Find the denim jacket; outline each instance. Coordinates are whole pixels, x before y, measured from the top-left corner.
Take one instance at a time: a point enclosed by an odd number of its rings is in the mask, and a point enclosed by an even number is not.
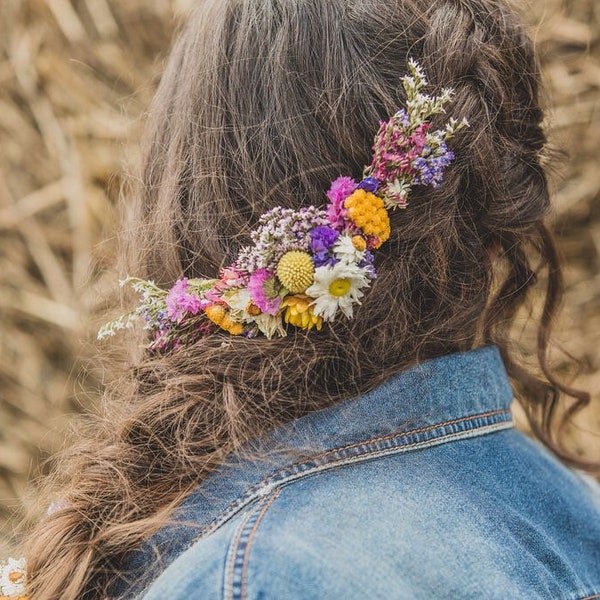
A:
[[[553,599],[576,600],[600,598],[600,491],[594,481],[562,466],[548,451],[513,428],[510,410],[512,392],[497,348],[489,347],[426,362],[394,377],[370,393],[305,416],[274,432],[262,445],[262,460],[234,457],[198,487],[177,512],[173,524],[162,529],[133,559],[130,568],[140,570],[124,597],[151,600],[229,600],[488,599]]]

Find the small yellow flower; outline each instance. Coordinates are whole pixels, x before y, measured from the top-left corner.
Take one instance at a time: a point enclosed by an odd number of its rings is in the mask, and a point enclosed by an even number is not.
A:
[[[352,237],[352,241],[353,245],[356,249],[357,250],[361,252],[365,250],[366,250],[366,243],[365,239],[361,236],[360,235],[356,235]]]
[[[284,318],[285,322],[294,326],[304,329],[309,330],[315,327],[320,331],[323,323],[323,318],[314,314],[311,304],[314,300],[305,294],[297,294],[299,295],[288,296],[283,300],[282,307],[284,310]]]
[[[246,305],[245,310],[249,315],[255,317],[263,313],[262,312],[261,309],[253,302],[251,301]]]
[[[224,306],[218,304],[214,304],[209,306],[205,309],[205,313],[210,320],[219,327],[233,335],[241,335],[244,330],[242,324],[233,320]]]
[[[205,309],[205,313],[210,320],[215,324],[220,326],[220,324],[225,316],[226,310],[224,306],[218,304],[214,304],[209,306]]]
[[[298,294],[303,292],[313,283],[314,277],[314,264],[311,257],[308,253],[300,251],[289,251],[283,255],[278,264],[277,269],[277,276],[284,287],[294,294]]]
[[[364,235],[377,239],[373,247],[378,248],[390,237],[390,225],[389,216],[384,204],[383,200],[374,194],[361,189],[357,189],[345,200],[344,205],[348,212],[348,215],[356,226],[361,229]]]
[[[244,331],[243,325],[239,322],[235,321],[227,314],[220,325],[221,328],[233,335],[242,335]]]

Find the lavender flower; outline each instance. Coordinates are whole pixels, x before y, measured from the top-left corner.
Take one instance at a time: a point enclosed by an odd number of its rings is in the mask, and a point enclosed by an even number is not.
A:
[[[313,261],[316,267],[326,265],[333,266],[338,261],[333,253],[333,248],[339,236],[339,232],[327,226],[319,226],[311,231],[311,238],[310,249],[313,255]]]
[[[444,150],[437,154],[433,154],[427,157],[419,157],[414,162],[414,166],[418,173],[415,178],[414,183],[418,185],[430,185],[435,188],[439,187],[440,183],[442,182],[444,169],[451,163],[454,158],[454,154],[446,149],[446,144],[444,143]]]
[[[377,275],[374,265],[374,260],[375,258],[373,254],[370,250],[365,250],[363,254],[363,260],[358,263],[359,267],[364,269],[370,279],[376,279]]]

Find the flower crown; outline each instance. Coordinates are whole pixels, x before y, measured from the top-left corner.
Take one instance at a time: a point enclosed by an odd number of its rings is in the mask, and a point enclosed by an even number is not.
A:
[[[418,185],[438,187],[442,181],[444,169],[455,159],[446,142],[458,131],[469,124],[450,117],[443,130],[431,131],[428,119],[434,115],[445,112],[444,105],[453,96],[453,90],[445,88],[439,96],[428,96],[421,91],[427,84],[425,74],[417,62],[410,59],[408,74],[401,79],[407,98],[406,108],[401,108],[386,122],[381,122],[374,141],[372,163],[365,168],[361,182],[346,176],[337,177],[326,194],[329,203],[323,208],[308,206],[297,209],[275,207],[260,217],[256,228],[251,234],[252,245],[243,248],[231,266],[221,269],[219,279],[179,279],[170,290],[163,290],[150,281],[128,277],[120,285],[130,284],[141,296],[140,304],[134,311],[103,326],[98,333],[98,339],[114,335],[116,331],[132,327],[134,320],[143,319],[153,336],[149,349],[165,351],[174,349],[219,330],[252,338],[262,333],[269,338],[286,335],[286,324],[307,330],[322,328],[323,322],[333,322],[340,313],[350,318],[376,274],[373,253],[391,236],[388,210],[407,207],[411,187]]]

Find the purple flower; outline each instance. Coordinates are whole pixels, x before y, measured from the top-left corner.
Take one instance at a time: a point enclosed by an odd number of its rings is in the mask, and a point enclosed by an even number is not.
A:
[[[411,125],[410,117],[405,109],[399,109],[394,116],[398,123],[400,123],[404,128],[408,129]]]
[[[421,156],[424,154],[424,150],[427,146],[428,142],[427,134],[429,127],[429,123],[423,123],[410,135],[409,142],[412,147],[411,152],[416,156]]]
[[[272,315],[276,315],[282,303],[282,298],[275,293],[274,286],[274,274],[265,269],[259,269],[250,276],[248,283],[248,290],[253,302],[259,307],[262,312]]]
[[[341,176],[332,182],[332,183],[326,195],[329,200],[333,203],[344,203],[342,202],[357,189],[357,183],[353,178],[345,176]]]
[[[429,185],[437,188],[442,181],[444,169],[454,160],[454,154],[448,150],[446,143],[448,132],[441,130],[430,132],[430,122],[419,122],[414,115],[408,115],[405,110],[401,110],[388,121],[380,123],[380,128],[376,136],[373,148],[373,159],[369,173],[383,184],[391,184],[398,181],[405,185]],[[406,194],[399,194],[398,190],[388,190],[388,196],[398,196],[396,205],[406,207]]]
[[[442,141],[437,149],[433,153],[428,156],[424,156],[416,158],[413,165],[417,172],[414,183],[420,185],[430,185],[435,188],[439,186],[442,182],[444,169],[451,163],[454,158],[454,154],[447,149],[446,143]]]
[[[376,193],[379,187],[379,180],[374,177],[367,177],[358,184],[358,188],[366,191],[372,193]]]
[[[186,313],[194,315],[198,314],[202,307],[201,299],[197,296],[188,292],[188,279],[184,278],[177,281],[168,294],[166,299],[167,313],[172,322],[180,322],[184,317]]]
[[[404,175],[414,175],[413,161],[424,154],[424,150],[427,146],[429,123],[421,123],[412,132],[410,120],[405,111],[401,110],[392,117],[389,121],[380,123],[380,128],[376,136],[373,148],[374,154],[371,169],[373,177],[381,181],[390,182],[403,177]]]
[[[363,254],[363,260],[358,263],[358,267],[365,269],[368,275],[371,279],[376,279],[377,275],[376,276],[376,271],[374,265],[374,257],[373,253],[369,250],[365,250]]]
[[[330,223],[336,230],[341,231],[344,229],[347,212],[344,206],[344,202],[357,188],[357,183],[353,178],[345,176],[341,176],[332,182],[331,186],[326,195],[330,202],[327,208],[327,217]]]
[[[313,261],[317,267],[326,265],[333,266],[337,261],[331,250],[339,237],[339,232],[327,226],[320,226],[315,228],[311,232],[311,239],[310,248],[313,254]]]

